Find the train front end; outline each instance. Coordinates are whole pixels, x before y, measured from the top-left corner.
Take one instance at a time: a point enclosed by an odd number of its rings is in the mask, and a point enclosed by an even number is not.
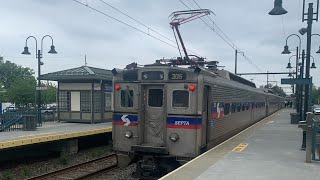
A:
[[[201,77],[191,69],[187,69],[158,65],[153,65],[116,72],[114,72],[114,103],[113,126],[113,142],[114,150],[117,151],[119,163],[124,165],[130,162],[133,157],[141,159],[138,163],[140,170],[144,172],[149,171],[156,171],[162,168],[170,168],[165,166],[174,160],[187,160],[200,154],[201,147],[204,143],[204,135],[201,130],[203,126],[202,115],[202,100],[203,85],[199,79]]]

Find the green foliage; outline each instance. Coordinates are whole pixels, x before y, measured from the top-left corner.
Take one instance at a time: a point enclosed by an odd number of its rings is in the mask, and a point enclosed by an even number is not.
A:
[[[36,82],[34,78],[32,77],[28,77],[22,78],[24,77],[20,77],[18,78],[17,78],[12,81],[10,86],[7,90],[7,100],[12,103],[15,103],[17,107],[18,106],[28,106],[29,103],[34,103],[35,101],[35,90]]]
[[[262,88],[269,89],[273,91],[273,93],[280,95],[278,96],[286,97],[286,94],[282,88],[276,85],[277,86],[272,86],[272,84],[267,84],[269,85],[261,86],[259,87]]]
[[[69,157],[67,153],[63,152],[62,153],[61,151],[59,160],[60,164],[65,165],[67,165],[69,161]]]
[[[46,84],[42,84],[41,86],[46,86],[47,88],[47,90],[45,90],[41,91],[41,103],[44,104],[49,104],[55,102],[56,102],[56,96],[57,88],[54,84],[50,83]]]
[[[313,86],[311,96],[312,103],[316,104],[320,104],[320,87],[316,88],[318,87]]]
[[[22,106],[27,107],[31,104],[35,104],[35,96],[36,92],[35,89],[36,85],[36,81],[33,76],[34,72],[29,68],[25,68],[9,61],[4,61],[2,57],[0,57],[0,101],[4,102],[8,102],[15,103],[16,106]],[[51,83],[46,84],[41,84],[41,86],[47,86],[49,89],[41,91],[41,104],[48,104],[56,102],[56,91],[57,89],[55,85]]]
[[[26,166],[25,165],[22,169],[22,175],[25,177],[27,177],[31,175],[31,173],[28,167]]]
[[[5,89],[8,89],[11,85],[14,79],[19,78],[26,78],[33,77],[31,76],[35,73],[30,68],[26,68],[16,64],[9,61],[4,61],[2,57],[0,59],[0,82],[1,86]]]
[[[2,176],[1,179],[2,180],[12,180],[13,178],[12,179],[12,174],[10,172],[6,171],[5,171]]]

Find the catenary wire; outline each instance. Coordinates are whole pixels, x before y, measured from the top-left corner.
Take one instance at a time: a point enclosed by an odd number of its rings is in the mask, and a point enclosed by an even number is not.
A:
[[[95,8],[83,3],[78,0],[71,0],[73,1],[88,8],[101,14],[116,21],[129,27],[145,35],[152,37],[152,38],[157,40],[174,48],[178,49],[178,47],[167,42],[155,36],[151,35],[151,34],[129,24],[116,18],[105,13]],[[161,34],[152,29],[145,25],[142,25],[148,28],[148,30],[150,30],[154,32],[163,37],[165,36]],[[192,51],[188,49],[188,51],[189,51],[197,55],[199,55],[199,54]],[[130,17],[131,20],[135,19],[128,15],[125,16]],[[144,24],[137,20],[133,20],[135,21],[142,24]],[[117,11],[122,13],[125,14],[122,11],[118,10]],[[172,40],[169,41],[174,43],[176,43]],[[116,9],[113,5],[112,8]],[[168,40],[170,39],[166,37],[167,41]],[[106,2],[103,3],[107,4]]]
[[[237,50],[241,52],[242,52],[233,42],[222,30],[209,16],[207,16],[208,18],[213,24],[226,38],[226,39],[221,35],[215,31],[214,27],[212,27],[207,23],[203,21],[205,20],[201,20],[211,29],[224,41],[232,48],[235,50]],[[243,57],[258,70],[262,72],[263,72],[251,59],[244,54],[242,54]],[[189,9],[191,8],[189,7],[181,0],[179,0],[183,5]],[[193,1],[198,7],[199,8],[201,9],[200,5],[194,0]],[[229,42],[226,40],[227,38],[229,41]]]

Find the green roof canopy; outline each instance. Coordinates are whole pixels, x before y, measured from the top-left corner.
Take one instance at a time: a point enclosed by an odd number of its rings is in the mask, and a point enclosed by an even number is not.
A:
[[[40,80],[62,81],[67,80],[65,81],[74,80],[100,80],[111,81],[113,80],[113,76],[110,70],[103,69],[86,66],[81,66],[81,67],[64,70],[50,73],[44,74],[40,76]]]

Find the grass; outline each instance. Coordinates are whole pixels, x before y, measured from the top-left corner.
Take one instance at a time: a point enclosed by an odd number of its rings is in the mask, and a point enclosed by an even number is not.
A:
[[[61,152],[60,155],[59,161],[61,165],[67,165],[69,162],[69,155],[67,153],[63,152]]]

